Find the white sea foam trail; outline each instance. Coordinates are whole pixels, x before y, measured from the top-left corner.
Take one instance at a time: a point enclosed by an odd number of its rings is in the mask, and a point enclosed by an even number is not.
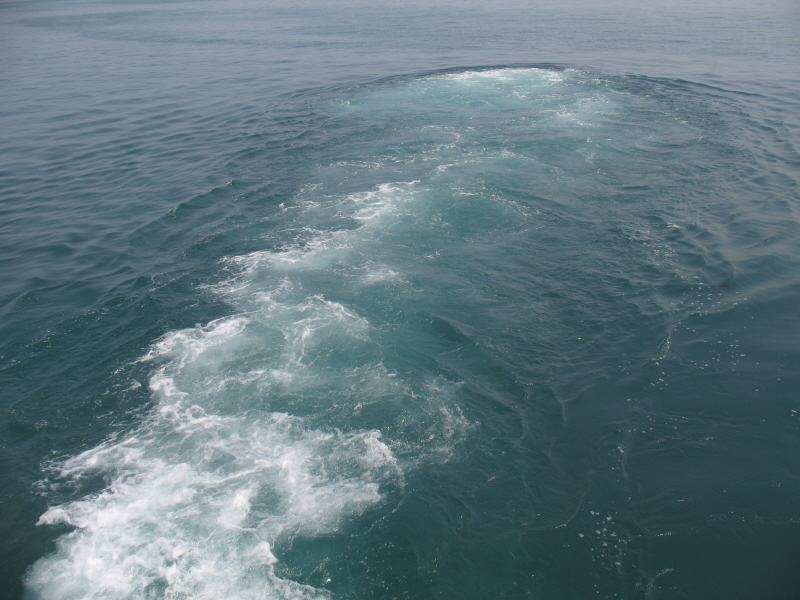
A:
[[[467,426],[452,398],[453,384],[435,379],[410,382],[383,364],[380,335],[368,320],[342,304],[308,292],[308,281],[336,264],[350,274],[357,285],[378,285],[399,279],[395,271],[366,259],[347,257],[397,206],[387,201],[391,186],[381,186],[375,193],[335,201],[353,209],[352,216],[367,223],[361,229],[328,233],[311,227],[276,251],[263,251],[226,260],[232,276],[214,288],[236,308],[235,314],[197,327],[170,332],[155,343],[140,360],[153,366],[149,384],[155,404],[145,421],[129,435],[109,441],[54,466],[51,485],[102,476],[109,484],[102,492],[45,511],[38,523],[75,528],[59,539],[57,551],[35,563],[26,581],[31,597],[51,599],[149,598],[202,599],[315,599],[328,597],[328,592],[278,577],[275,571],[277,547],[290,538],[335,533],[344,523],[385,500],[388,493],[403,486],[403,467],[427,455],[445,458]],[[302,210],[298,218],[315,211],[330,211],[330,206],[315,204]]]
[[[151,367],[152,410],[136,430],[53,466],[51,485],[102,478],[108,483],[103,491],[47,510],[39,523],[74,528],[58,540],[57,550],[34,564],[26,580],[30,597],[56,600],[145,599],[253,599],[326,598],[329,593],[280,577],[281,546],[298,536],[329,535],[396,496],[404,481],[404,472],[426,460],[447,460],[470,429],[458,402],[461,381],[439,366],[437,357],[459,349],[465,337],[435,314],[437,305],[448,306],[474,278],[470,247],[528,231],[530,212],[507,194],[488,191],[486,178],[498,173],[547,173],[549,168],[540,158],[516,153],[473,131],[472,111],[488,106],[495,127],[504,127],[506,109],[522,110],[525,135],[536,133],[527,108],[536,107],[538,123],[579,128],[609,107],[595,90],[586,102],[562,100],[557,89],[565,75],[541,70],[507,70],[440,75],[334,99],[324,109],[351,121],[357,133],[363,112],[386,131],[390,142],[376,141],[366,163],[359,138],[309,175],[309,182],[265,230],[263,250],[223,259],[221,282],[204,290],[219,295],[232,306],[231,316],[162,336],[140,360]],[[408,114],[411,134],[395,123],[400,105]],[[461,104],[471,108],[461,116],[451,107]]]
[[[202,363],[205,371],[221,364],[209,355],[231,348],[246,331],[245,319],[232,318],[193,330],[175,332],[157,343],[145,359],[170,356],[149,382],[159,403],[145,424],[128,437],[96,447],[60,464],[60,478],[70,480],[104,473],[112,482],[103,492],[47,511],[40,519],[41,524],[65,524],[76,529],[59,540],[57,552],[36,563],[28,579],[29,586],[42,598],[324,598],[326,593],[279,578],[274,573],[273,545],[287,535],[317,535],[336,531],[343,519],[359,514],[381,500],[381,484],[401,482],[402,474],[392,453],[377,430],[346,433],[309,427],[306,419],[280,412],[252,410],[230,415],[213,414],[194,402],[192,394],[180,388],[179,377]],[[224,380],[206,381],[211,388],[225,388]]]
[[[391,446],[403,452],[410,437],[385,440],[378,429],[343,430],[322,424],[338,411],[356,415],[367,404],[419,397],[379,362],[363,362],[341,370],[322,366],[332,349],[350,349],[369,340],[370,324],[338,304],[311,297],[293,306],[278,302],[281,290],[263,294],[264,311],[222,319],[201,327],[172,332],[154,344],[142,360],[156,364],[149,386],[158,404],[138,430],[124,438],[107,442],[57,465],[54,480],[73,481],[102,474],[111,482],[103,492],[46,511],[39,524],[72,526],[75,530],[59,539],[57,552],[35,563],[27,582],[35,597],[69,599],[130,598],[274,599],[325,598],[328,593],[276,577],[274,546],[291,537],[331,534],[349,519],[382,502],[386,491],[403,485],[403,472]],[[414,449],[442,452],[462,424],[456,410],[448,412],[446,385],[428,383],[429,403],[414,412],[397,410],[397,430],[420,428],[426,436]],[[310,415],[300,416],[268,409],[275,397]]]

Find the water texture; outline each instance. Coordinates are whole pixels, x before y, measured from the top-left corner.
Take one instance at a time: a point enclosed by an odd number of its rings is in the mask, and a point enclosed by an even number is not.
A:
[[[620,4],[387,6],[360,4],[36,3],[0,5],[4,60],[0,144],[0,334],[1,576],[9,599],[175,599],[792,598],[800,594],[800,325],[800,191],[800,15],[790,4],[651,7]]]

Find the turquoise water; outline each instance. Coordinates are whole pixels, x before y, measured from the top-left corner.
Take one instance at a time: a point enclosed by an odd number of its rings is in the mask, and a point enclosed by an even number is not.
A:
[[[800,12],[792,3],[649,6],[622,4],[387,5],[329,2],[315,4],[175,2],[126,4],[102,2],[0,4],[0,157],[0,483],[0,573],[6,597],[32,599],[430,599],[465,598],[788,599],[800,596],[800,213]]]

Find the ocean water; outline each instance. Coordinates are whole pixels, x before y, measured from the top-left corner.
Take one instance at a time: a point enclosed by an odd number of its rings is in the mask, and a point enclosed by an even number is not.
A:
[[[800,8],[792,0],[689,2],[367,2],[32,0],[0,3],[0,594],[15,600],[163,599],[230,600],[737,599],[800,599]]]

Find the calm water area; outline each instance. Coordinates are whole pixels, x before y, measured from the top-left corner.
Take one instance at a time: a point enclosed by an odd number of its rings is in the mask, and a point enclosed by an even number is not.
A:
[[[800,598],[800,5],[794,0],[643,1],[371,2],[356,0],[29,1],[0,3],[0,597],[12,600],[168,599],[181,600],[590,600],[791,600]]]

